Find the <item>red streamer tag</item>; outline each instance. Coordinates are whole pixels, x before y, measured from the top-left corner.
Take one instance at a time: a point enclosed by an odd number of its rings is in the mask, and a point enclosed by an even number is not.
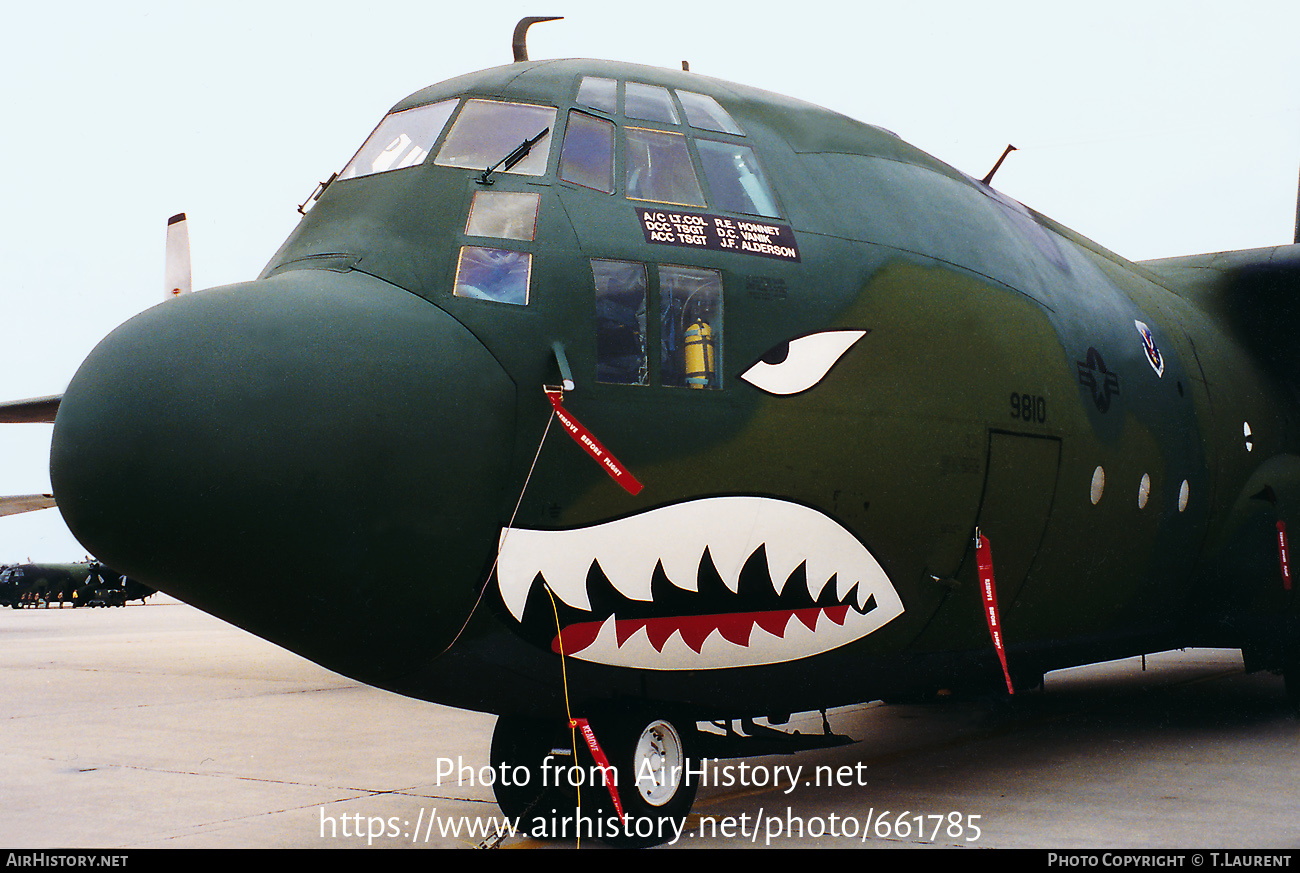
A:
[[[622,822],[626,825],[627,818],[622,808],[617,788],[617,778],[613,768],[597,741],[593,731],[585,718],[571,719],[571,727],[577,727],[587,744],[597,765],[601,768],[605,784],[608,789],[616,811]]]
[[[642,484],[615,458],[611,455],[596,438],[561,406],[561,392],[547,390],[546,395],[554,410],[556,417],[576,443],[598,462],[611,478],[632,495],[637,495],[642,489]]]
[[[1289,552],[1287,542],[1285,523],[1280,520],[1276,523],[1277,535],[1277,543],[1284,590],[1290,591],[1292,587],[1289,566]]]
[[[991,546],[988,539],[977,533],[977,563],[985,613],[991,637],[1000,661],[1009,694],[1015,694],[1007,664],[998,609],[992,559]]]

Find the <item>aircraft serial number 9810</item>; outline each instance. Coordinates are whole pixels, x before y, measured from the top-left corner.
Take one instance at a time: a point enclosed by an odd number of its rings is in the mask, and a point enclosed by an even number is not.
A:
[[[1046,403],[1045,398],[1041,396],[1011,392],[1010,399],[1011,418],[1036,423],[1046,423]]]

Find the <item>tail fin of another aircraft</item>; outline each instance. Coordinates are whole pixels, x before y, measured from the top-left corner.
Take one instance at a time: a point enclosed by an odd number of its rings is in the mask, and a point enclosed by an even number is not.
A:
[[[1300,244],[1300,189],[1298,189],[1297,200],[1296,226],[1295,231],[1294,243]]]
[[[1156,281],[1193,303],[1222,324],[1275,376],[1300,389],[1300,243],[1266,248],[1188,256],[1140,263]]]

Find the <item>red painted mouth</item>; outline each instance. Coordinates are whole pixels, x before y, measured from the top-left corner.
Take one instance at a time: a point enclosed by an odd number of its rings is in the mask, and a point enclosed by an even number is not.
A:
[[[614,619],[617,643],[620,647],[637,632],[644,629],[651,645],[659,653],[674,633],[678,633],[689,648],[698,654],[707,638],[716,631],[726,640],[736,645],[748,648],[753,630],[756,626],[774,637],[783,638],[792,619],[796,619],[810,631],[815,631],[820,616],[824,614],[834,624],[843,626],[850,606],[849,602],[835,606],[705,615],[689,615],[653,618]],[[562,632],[564,655],[574,655],[593,645],[606,621],[570,623]],[[561,635],[552,639],[552,652],[561,653]],[[874,601],[870,599],[862,613],[874,609]]]

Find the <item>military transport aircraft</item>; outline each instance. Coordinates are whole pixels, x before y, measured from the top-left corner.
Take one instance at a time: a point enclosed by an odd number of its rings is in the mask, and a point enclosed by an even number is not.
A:
[[[144,582],[353,678],[410,696],[499,714],[491,761],[534,775],[496,788],[508,814],[551,816],[576,799],[540,778],[543,761],[591,762],[567,718],[584,717],[620,777],[621,842],[654,843],[689,811],[695,788],[672,770],[704,747],[695,722],[770,716],[959,687],[1029,689],[1050,669],[1187,645],[1241,647],[1249,667],[1279,670],[1300,685],[1300,643],[1285,532],[1300,514],[1299,376],[1290,303],[1300,275],[1300,245],[1133,264],[880,129],[796,100],[682,71],[595,60],[528,60],[520,38],[515,63],[442,82],[400,101],[305,207],[302,221],[256,280],[177,296],[118,327],[86,360],[58,404],[50,462],[55,496],[71,530],[98,558]]]
[[[48,607],[52,604],[77,606],[124,606],[131,600],[143,600],[156,592],[94,560],[75,563],[28,563],[0,567],[0,605],[17,609],[25,606]]]

